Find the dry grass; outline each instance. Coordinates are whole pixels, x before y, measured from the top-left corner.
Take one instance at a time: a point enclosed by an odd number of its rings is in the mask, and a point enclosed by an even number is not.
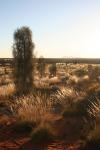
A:
[[[55,113],[57,109],[57,112],[60,116],[62,113],[64,113],[62,112],[68,108],[74,109],[73,108],[72,106],[79,100],[77,99],[83,96],[83,93],[78,93],[72,88],[67,88],[61,87],[58,91],[47,97],[47,96],[39,94],[32,94],[27,96],[23,96],[18,98],[16,98],[14,103],[11,107],[11,109],[13,113],[13,115],[15,115],[19,121],[23,121],[36,122],[38,123],[43,122],[41,123],[48,121],[49,117],[50,119],[50,114]]]
[[[15,100],[15,104],[13,105],[12,105],[11,109],[13,113],[17,118],[20,121],[26,121],[40,123],[40,122],[44,122],[48,113],[50,113],[50,112],[52,105],[51,101],[50,101],[46,99],[45,98],[44,96],[32,95],[28,95],[30,96],[25,96],[18,98],[20,99]]]
[[[72,110],[73,107],[77,102],[82,100],[86,95],[87,94],[83,91],[81,92],[77,92],[74,88],[70,87],[71,88],[65,87],[61,87],[56,93],[52,95],[52,100],[54,100],[54,103],[59,104],[63,107],[63,110],[62,111],[66,110],[67,108],[71,108]]]
[[[14,84],[7,84],[9,85],[1,86],[0,87],[0,96],[9,96],[13,94],[14,92]]]
[[[90,103],[88,110],[88,112],[90,116],[90,117],[95,119],[95,121],[99,121],[100,123],[100,99],[96,98],[94,98],[96,99],[91,102]]]
[[[54,124],[55,118],[53,121],[53,116],[60,115],[58,116],[62,117],[67,120],[69,114],[71,122],[73,123],[72,115],[76,119],[77,116],[81,114],[84,110],[83,106],[86,101],[88,101],[89,96],[95,93],[100,86],[96,79],[99,77],[99,71],[96,75],[95,80],[94,78],[90,78],[92,75],[91,70],[89,73],[87,65],[82,65],[76,64],[78,65],[72,65],[70,64],[68,69],[66,70],[65,75],[69,75],[66,83],[66,87],[63,86],[65,85],[60,85],[57,83],[61,82],[60,77],[62,76],[51,78],[52,79],[46,78],[42,78],[41,81],[38,77],[35,82],[38,88],[39,87],[49,87],[50,84],[56,85],[58,89],[58,91],[54,91],[52,95],[48,96],[48,99],[45,95],[33,94],[25,96],[17,97],[14,100],[13,104],[11,105],[11,109],[13,114],[17,120],[17,121],[22,128],[26,126],[25,122],[26,123],[33,123],[35,122],[37,126],[35,131],[40,133],[39,131],[43,129],[43,131],[45,131],[49,130],[47,126],[46,125],[50,126],[50,129],[52,124]],[[92,118],[96,120],[96,123],[100,121],[100,101],[97,97],[97,100],[91,102],[87,111],[91,119],[93,122]],[[13,95],[14,91],[14,84],[9,84],[5,86],[4,85],[0,87],[0,96],[4,96],[5,97],[11,95]],[[96,133],[97,136],[97,130],[91,133],[91,137],[93,133],[93,138]],[[87,121],[86,127],[88,131],[90,129],[88,128],[87,127],[87,123],[89,127],[89,120],[85,120]],[[79,107],[75,107],[81,102],[82,100],[82,105],[79,105]],[[3,119],[5,120],[1,120],[2,122],[6,122],[7,118]],[[61,116],[63,115],[65,110],[65,117]],[[65,129],[68,130],[65,126],[64,131],[65,133]],[[84,69],[85,71],[85,76],[84,73]],[[82,118],[82,115],[79,117]],[[75,74],[75,73],[75,72],[79,74]],[[86,107],[88,107],[87,105],[86,103]],[[80,124],[79,120],[78,124]],[[100,131],[100,127],[98,130]],[[92,68],[94,67],[93,65]],[[97,70],[96,68],[95,71]],[[76,125],[77,126],[77,122]]]

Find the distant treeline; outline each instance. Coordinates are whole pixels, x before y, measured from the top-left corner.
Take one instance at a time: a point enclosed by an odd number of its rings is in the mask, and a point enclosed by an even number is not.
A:
[[[38,58],[33,58],[33,63],[38,63],[39,61],[39,59],[41,59],[41,62],[43,60],[46,64],[61,63],[75,63],[90,64],[100,64],[100,58]],[[0,58],[0,65],[3,66],[7,66],[11,65],[12,66],[14,62],[14,59],[12,58]]]

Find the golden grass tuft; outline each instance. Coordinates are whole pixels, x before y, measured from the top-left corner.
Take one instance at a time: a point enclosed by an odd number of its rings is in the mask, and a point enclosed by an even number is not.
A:
[[[9,85],[0,86],[0,96],[9,96],[13,94],[14,92],[14,84],[7,84]]]
[[[44,121],[45,120],[45,116],[49,113],[50,113],[52,103],[43,96],[33,95],[27,95],[29,96],[25,96],[18,98],[19,99],[15,100],[15,102],[11,107],[11,109],[13,113],[17,118],[20,121],[26,121],[39,123]]]

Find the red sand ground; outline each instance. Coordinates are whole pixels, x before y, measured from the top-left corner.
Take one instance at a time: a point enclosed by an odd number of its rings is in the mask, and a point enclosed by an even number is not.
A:
[[[15,120],[16,119],[10,119],[10,121],[7,121],[4,126],[4,124],[0,126],[0,150],[82,150],[82,143],[81,145],[80,141],[76,141],[72,142],[66,140],[64,141],[54,141],[50,143],[46,143],[41,145],[37,145],[35,146],[30,140],[29,134],[25,133],[23,134],[19,134],[15,133],[14,129],[13,131],[13,127]]]

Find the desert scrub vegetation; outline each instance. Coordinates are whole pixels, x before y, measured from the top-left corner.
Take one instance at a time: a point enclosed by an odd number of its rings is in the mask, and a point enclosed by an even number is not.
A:
[[[22,122],[16,122],[13,127],[13,130],[17,133],[21,133],[19,134],[26,133],[31,133],[34,128],[36,127],[36,123],[34,122],[24,121],[20,121]]]
[[[34,95],[22,96],[16,99],[15,102],[11,107],[11,111],[12,110],[14,116],[16,116],[18,120],[24,122],[22,121],[34,122],[39,123],[45,121],[47,114],[51,112],[50,111],[52,107],[52,102],[43,95],[43,96],[32,94]]]
[[[44,124],[46,125],[42,124],[39,126],[39,127],[34,130],[33,131],[31,134],[31,139],[34,144],[40,144],[44,142],[48,142],[54,140],[56,137],[54,133],[54,131],[52,127],[51,128],[50,124]]]
[[[79,96],[77,92],[72,88],[68,88],[62,87],[60,88],[56,91],[56,92],[51,95],[51,101],[53,101],[52,109],[54,113],[57,113],[62,115],[63,112],[67,109],[72,108],[77,100],[76,97]]]
[[[11,110],[13,115],[17,118],[17,122],[18,122],[15,127],[18,131],[22,132],[25,131],[24,129],[30,130],[29,131],[35,127],[36,128],[38,128],[38,130],[36,129],[37,130],[33,132],[33,136],[37,136],[37,133],[42,134],[41,132],[43,131],[44,133],[45,131],[47,135],[48,130],[49,130],[51,128],[53,120],[52,119],[52,115],[58,113],[56,114],[61,115],[64,109],[70,105],[71,108],[74,98],[72,97],[76,97],[75,91],[71,90],[73,89],[62,88],[57,91],[58,92],[51,94],[47,99],[47,96],[39,94],[31,94],[26,96],[24,95],[18,98],[16,98],[14,102],[11,106]],[[73,96],[70,98],[71,94]],[[43,130],[40,132],[40,129]],[[49,129],[48,129],[48,127],[49,125]],[[48,126],[46,125],[48,124]]]
[[[88,112],[91,118],[94,118],[96,122],[100,121],[100,99],[96,98],[95,99],[94,98],[92,102],[91,100],[89,107]]]
[[[89,114],[87,110],[88,110],[90,102],[86,94],[85,96],[84,93],[77,93],[75,90],[73,96],[74,97],[69,97],[67,100],[67,96],[65,101],[66,101],[69,103],[70,104],[66,105],[66,103],[64,103],[64,108],[62,112],[62,115],[65,121],[66,119],[66,121],[69,120],[69,121],[72,125],[72,127],[75,127],[73,131],[78,131],[76,132],[78,133],[74,132],[76,133],[73,132],[73,134],[75,134],[81,139],[85,139],[89,133],[90,130],[93,126],[94,125],[91,120]],[[69,102],[70,99],[71,102],[70,103]],[[72,123],[73,121],[73,125]],[[78,121],[78,125],[77,123]]]
[[[13,101],[15,102],[11,105],[11,109],[14,116],[20,121],[26,121],[39,123],[44,121],[45,122],[47,118],[48,114],[55,113],[60,107],[60,111],[58,111],[58,115],[59,114],[63,111],[64,108],[69,107],[69,104],[71,107],[73,103],[74,104],[75,101],[74,98],[72,98],[77,96],[74,90],[72,89],[66,89],[62,88],[60,89],[54,93],[48,96],[47,96],[44,94],[39,93],[35,94],[31,94],[26,96],[24,95],[18,98],[18,97]],[[72,101],[74,100],[74,102]]]
[[[33,88],[33,75],[34,67],[33,60],[34,56],[33,51],[35,46],[33,42],[32,41],[32,34],[31,30],[27,27],[21,27],[21,28],[16,30],[14,33],[14,38],[13,51],[14,63],[14,67],[13,72],[15,85],[16,93],[19,94],[29,94],[30,92]]]
[[[99,141],[98,140],[100,141],[100,125],[98,125],[94,128],[95,129],[91,131],[88,136],[88,141],[97,141],[95,140]]]
[[[37,66],[36,65],[40,78],[41,78],[45,75],[46,65],[44,58],[41,56],[38,61]]]
[[[85,98],[86,94],[83,90],[83,92],[78,92],[73,88],[72,87],[66,88],[68,87],[64,88],[66,87],[62,87],[53,95],[52,96],[55,103],[54,104],[56,103],[56,106],[58,104],[62,106],[63,110],[62,108],[62,112],[66,111],[68,109],[69,110],[70,109],[71,110],[72,108],[72,112],[74,109],[80,109],[78,107],[79,103],[80,105],[83,100],[84,102],[84,96]],[[77,108],[74,107],[78,106],[77,107]]]
[[[42,96],[34,94],[33,96],[32,94],[30,95],[25,96],[25,95],[15,99],[15,101],[11,106],[11,111],[13,115],[16,119],[16,122],[14,126],[14,131],[20,133],[24,133],[28,132],[29,133],[35,130],[35,128],[39,128],[40,124],[41,125],[45,126],[46,123],[49,122],[48,114],[50,114],[51,107],[51,103],[48,98],[48,101],[44,95]],[[35,132],[35,137],[36,135],[38,139],[38,137],[37,132],[36,134]],[[43,133],[40,133],[41,131],[38,132],[41,134]],[[47,131],[46,133],[48,134]]]
[[[50,98],[46,99],[48,98],[44,95],[40,95],[34,94],[32,95],[22,96],[16,99],[14,103],[12,104],[11,109],[12,112],[14,116],[17,120],[16,124],[14,126],[14,130],[19,133],[25,133],[27,132],[32,134],[30,134],[32,142],[37,144],[43,142],[53,140],[54,134],[54,130],[52,126],[52,116],[50,116],[52,109],[53,101],[50,100]]]
[[[80,68],[76,70],[75,69],[74,75],[76,75],[78,77],[82,77],[88,74],[88,70],[86,69]]]
[[[14,84],[11,83],[11,84],[0,86],[0,96],[10,96],[14,94],[15,89]]]
[[[87,110],[87,111],[90,117],[90,122],[88,121],[88,125],[89,124],[92,122],[94,122],[93,125],[94,125],[93,127],[89,132],[86,139],[86,148],[89,149],[93,150],[92,149],[94,150],[95,149],[99,150],[100,146],[100,99],[96,97],[91,101],[90,102],[89,106]]]

